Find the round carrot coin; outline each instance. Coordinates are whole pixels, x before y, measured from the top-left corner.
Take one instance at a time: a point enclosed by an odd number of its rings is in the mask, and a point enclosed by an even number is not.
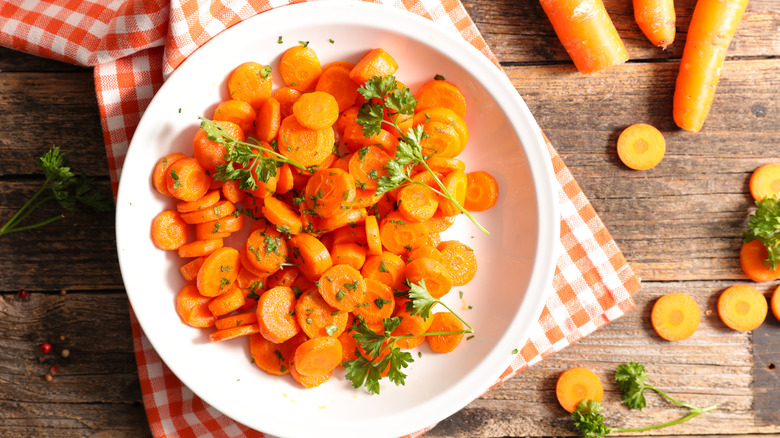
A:
[[[651,314],[651,324],[658,335],[662,338],[671,341],[677,341],[685,339],[689,337],[695,332],[699,325],[701,313],[699,307],[693,298],[683,293],[670,293],[659,298],[654,305]]]
[[[750,331],[759,327],[765,319],[768,311],[767,299],[757,290],[751,286],[747,285],[735,285],[726,289],[720,296],[718,302],[718,312],[721,319],[730,329],[741,331]]]
[[[592,400],[601,402],[603,398],[603,387],[598,377],[591,371],[582,367],[574,367],[563,372],[558,378],[556,388],[556,395],[559,402],[564,409],[569,412],[573,412],[581,401]]]

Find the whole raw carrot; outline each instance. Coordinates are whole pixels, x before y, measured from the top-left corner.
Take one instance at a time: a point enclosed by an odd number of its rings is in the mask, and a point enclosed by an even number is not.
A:
[[[559,39],[567,51],[578,70],[582,73],[591,73],[624,62],[629,59],[626,49],[615,28],[601,0],[539,0]]]
[[[689,27],[676,84],[673,105],[673,116],[677,126],[692,132],[697,132],[701,129],[710,109],[728,48],[749,0],[698,0]]]
[[[633,0],[634,14],[636,23],[651,43],[664,49],[674,41],[675,35],[676,16],[674,6],[674,0]]]

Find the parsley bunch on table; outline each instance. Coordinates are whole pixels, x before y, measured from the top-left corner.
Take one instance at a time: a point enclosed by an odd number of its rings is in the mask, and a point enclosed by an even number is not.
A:
[[[74,211],[80,207],[86,207],[97,212],[109,212],[113,207],[113,203],[106,193],[95,188],[93,179],[83,175],[76,175],[72,170],[64,154],[60,152],[60,147],[53,147],[37,160],[39,165],[44,170],[45,180],[41,187],[0,229],[0,236],[16,232],[42,227],[63,218],[65,214],[60,214],[39,222],[28,224],[24,223],[32,212],[42,205],[50,201],[55,200],[64,208],[69,211]]]
[[[581,401],[571,416],[574,421],[574,426],[585,438],[600,438],[610,433],[637,432],[645,431],[672,426],[688,421],[703,413],[717,409],[715,405],[702,408],[675,400],[671,396],[647,383],[646,380],[649,374],[641,364],[634,362],[629,362],[618,366],[614,378],[623,395],[623,403],[630,408],[640,410],[646,407],[646,400],[643,394],[648,390],[653,391],[672,403],[688,409],[689,413],[681,418],[665,423],[639,427],[627,428],[621,428],[609,427],[604,424],[606,418],[602,415],[603,407],[598,401],[590,400]]]

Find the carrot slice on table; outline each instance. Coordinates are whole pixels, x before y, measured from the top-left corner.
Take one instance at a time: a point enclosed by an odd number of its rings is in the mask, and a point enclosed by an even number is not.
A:
[[[264,338],[261,333],[250,335],[249,343],[251,361],[259,368],[269,374],[279,376],[289,374],[291,366],[291,360],[297,347],[305,341],[306,337],[303,333],[299,333],[290,339],[282,343],[274,343]]]
[[[176,310],[182,321],[191,326],[201,328],[214,326],[216,318],[208,309],[208,305],[213,298],[202,296],[195,285],[190,284],[183,287],[178,293],[176,297]]]
[[[651,323],[656,333],[662,338],[671,341],[677,341],[685,339],[691,336],[697,329],[700,321],[701,315],[699,307],[693,298],[683,293],[671,293],[663,296],[656,301],[651,312]]]
[[[285,84],[289,87],[301,92],[305,92],[314,89],[322,71],[320,62],[315,51],[306,44],[291,47],[282,54],[279,65],[279,71]]]
[[[358,305],[362,304],[365,298],[366,288],[366,283],[359,271],[349,265],[343,264],[335,265],[326,270],[319,280],[317,287],[324,300],[333,307],[340,310],[349,312],[354,310]]]
[[[743,331],[750,331],[756,329],[762,324],[766,317],[768,309],[767,300],[760,292],[751,286],[747,285],[734,285],[723,291],[718,300],[718,313],[720,318],[726,326],[734,330]]]
[[[459,241],[453,240],[441,242],[437,247],[442,257],[442,262],[452,277],[453,286],[463,286],[472,280],[477,271],[477,261],[473,249]]]
[[[271,67],[253,62],[246,62],[235,68],[228,77],[228,90],[231,98],[249,103],[254,108],[259,108],[265,100],[271,96],[273,84],[271,74]]]
[[[279,153],[290,159],[304,166],[312,166],[320,164],[323,161],[332,153],[335,141],[334,130],[330,127],[318,130],[309,129],[300,124],[294,116],[288,116],[283,119],[280,127],[278,136],[279,142]]]
[[[255,324],[257,321],[256,312],[246,312],[248,313],[243,313],[227,316],[220,318],[215,321],[215,327],[220,330],[228,328]]]
[[[193,156],[202,166],[212,174],[216,173],[216,167],[227,163],[225,156],[227,153],[226,147],[221,143],[208,139],[206,132],[202,129],[198,129],[193,139]],[[234,139],[240,141],[245,141],[244,131],[238,124],[227,121],[219,121],[218,124]]]
[[[201,294],[205,296],[214,297],[228,291],[238,275],[239,261],[239,252],[235,249],[228,247],[223,247],[212,252],[205,260],[198,273],[197,280],[197,287]]]
[[[452,110],[459,118],[464,118],[466,114],[466,102],[465,98],[458,88],[451,83],[444,80],[431,80],[422,85],[415,95],[417,99],[418,103],[415,110],[417,112],[436,107],[442,107]]]
[[[703,0],[696,3],[688,30],[675,87],[673,102],[673,117],[678,127],[693,132],[700,131],[709,112],[725,59],[728,47],[737,29],[738,24],[748,4],[748,0]]]
[[[293,362],[295,370],[300,374],[306,376],[312,376],[325,375],[329,373],[341,363],[342,351],[341,343],[335,337],[316,337],[308,340],[303,343],[295,350]]]
[[[758,201],[768,197],[776,197],[780,198],[780,163],[771,163],[760,166],[752,173],[749,184],[751,194],[754,200]]]
[[[346,329],[349,313],[338,310],[328,304],[317,291],[316,288],[304,293],[299,297],[295,307],[295,315],[299,325],[305,334],[310,338],[331,336],[330,337],[336,338]]]
[[[656,166],[662,159],[665,153],[665,141],[663,136],[660,131],[651,125],[645,124],[633,124],[623,130],[618,139],[617,144],[617,152],[620,159],[627,167],[636,170],[646,170]]]
[[[249,102],[238,100],[228,100],[220,103],[214,111],[212,121],[224,121],[231,122],[239,126],[244,136],[255,132],[256,111]]]
[[[324,68],[314,90],[328,93],[335,99],[338,109],[338,113],[342,113],[354,105],[358,98],[358,84],[351,80],[349,76],[352,67],[341,65],[334,66],[330,64]]]
[[[194,201],[202,197],[209,189],[211,182],[211,178],[207,173],[205,168],[194,158],[185,158],[175,161],[169,168],[170,170],[166,176],[166,184],[168,192],[175,198],[185,201]]]
[[[433,259],[425,258],[420,258],[414,260],[407,264],[405,271],[406,278],[409,283],[419,284],[423,280],[429,293],[435,298],[440,298],[448,293],[454,284],[448,268],[443,264]]]
[[[779,284],[772,295],[770,305],[772,312],[776,319],[780,320],[780,286]]]
[[[629,59],[628,53],[609,16],[601,0],[539,0],[542,6],[563,46],[566,50],[579,71],[584,74],[595,72],[611,66],[623,63]],[[587,14],[581,13],[588,10]]]
[[[740,262],[741,268],[747,277],[752,280],[758,282],[766,282],[775,280],[780,278],[780,266],[773,270],[765,263],[768,257],[768,250],[760,240],[754,240],[742,244],[740,252]]]
[[[463,324],[455,315],[449,312],[437,312],[432,315],[432,323],[428,330],[429,333],[440,332],[459,331],[463,331]],[[428,342],[430,347],[434,352],[441,353],[447,353],[453,351],[460,343],[463,337],[464,333],[455,333],[457,334],[435,335],[425,336]]]
[[[165,250],[174,250],[179,248],[187,242],[190,230],[188,225],[177,211],[170,210],[166,210],[155,216],[152,221],[151,232],[152,242],[159,248]]]
[[[218,239],[200,240],[196,240],[183,245],[177,249],[179,257],[184,258],[207,256],[216,250],[223,247],[224,242],[222,238],[216,238]]]
[[[338,118],[339,112],[339,107],[335,98],[327,92],[321,91],[313,91],[315,92],[304,93],[293,105],[293,114],[301,125],[310,129],[318,130],[332,127]]]
[[[259,333],[259,326],[255,323],[250,325],[246,325],[218,330],[215,332],[210,334],[209,338],[211,342],[219,342]]]
[[[470,211],[484,211],[492,207],[497,202],[498,194],[498,184],[494,177],[488,173],[483,171],[477,171],[466,174],[467,180],[466,196],[463,204],[464,208]]]
[[[643,33],[653,45],[660,47],[664,49],[674,41],[676,29],[676,17],[673,0],[633,0],[634,15],[636,23]]]
[[[324,244],[317,238],[308,234],[300,234],[292,237],[288,240],[289,252],[292,262],[298,264],[298,268],[301,273],[305,277],[311,281],[318,281],[325,271],[333,265],[330,254]]]
[[[154,188],[161,194],[167,196],[172,196],[167,188],[166,177],[169,173],[169,168],[174,162],[187,157],[185,154],[176,152],[178,153],[172,153],[165,156],[156,163],[152,173],[152,183]]]
[[[380,48],[375,48],[366,53],[349,73],[349,77],[357,84],[361,85],[366,81],[376,76],[385,77],[394,74],[398,68],[397,62],[384,50]]]
[[[275,287],[264,292],[259,298],[256,311],[260,332],[268,340],[275,343],[281,343],[295,336],[301,329],[293,313],[296,302],[294,291],[289,287]]]
[[[385,284],[379,281],[371,279],[365,279],[366,285],[366,294],[364,302],[359,306],[354,309],[353,314],[357,316],[362,316],[367,323],[376,323],[392,316],[395,306],[395,302],[392,288]]]
[[[556,396],[561,406],[568,412],[573,412],[581,401],[590,400],[601,402],[603,398],[603,387],[598,377],[591,371],[582,367],[574,367],[565,371],[559,376],[556,386]]]

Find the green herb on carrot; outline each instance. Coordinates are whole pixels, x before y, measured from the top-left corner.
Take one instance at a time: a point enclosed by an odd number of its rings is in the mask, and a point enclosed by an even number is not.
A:
[[[760,200],[756,201],[757,210],[749,216],[749,230],[743,233],[743,242],[747,243],[756,240],[760,241],[768,251],[768,255],[764,263],[770,270],[776,270],[780,261],[780,199],[773,197],[767,197]]]
[[[429,166],[423,153],[421,142],[426,135],[422,133],[425,125],[421,124],[410,129],[401,136],[395,155],[385,166],[387,174],[379,177],[378,182],[377,195],[411,184],[418,184],[427,187],[448,200],[463,213],[485,234],[490,234],[455,198],[450,191]],[[397,87],[397,81],[393,75],[383,77],[375,76],[364,83],[358,90],[369,101],[362,105],[356,121],[362,126],[364,136],[370,137],[379,133],[383,123],[388,124],[400,132],[399,117],[413,115],[417,102],[414,96],[407,87]],[[411,170],[418,164],[422,164],[431,175],[437,187],[412,179]],[[390,121],[384,119],[385,112],[389,115]],[[371,103],[370,99],[376,99],[381,102]]]
[[[739,22],[747,6],[749,0],[698,0],[695,7],[689,26],[676,84],[673,102],[673,118],[679,127],[692,132],[700,131],[710,110],[728,47],[736,31]]]
[[[12,233],[36,228],[47,225],[65,217],[61,214],[33,224],[23,225],[24,222],[32,212],[45,203],[51,200],[55,200],[64,208],[69,211],[74,211],[80,206],[84,206],[96,212],[109,212],[113,205],[106,193],[95,188],[93,180],[87,176],[74,174],[64,154],[60,153],[60,148],[55,146],[37,160],[45,175],[45,180],[41,188],[0,228],[0,236]]]

